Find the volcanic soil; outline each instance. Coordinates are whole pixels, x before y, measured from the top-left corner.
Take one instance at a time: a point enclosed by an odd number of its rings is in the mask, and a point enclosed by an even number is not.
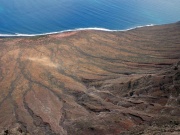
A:
[[[0,38],[0,135],[142,135],[180,135],[180,23],[139,28],[122,32],[110,32],[94,30],[87,30],[50,35],[31,37],[4,37]]]

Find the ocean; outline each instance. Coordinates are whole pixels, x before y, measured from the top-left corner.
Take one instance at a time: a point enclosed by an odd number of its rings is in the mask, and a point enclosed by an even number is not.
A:
[[[31,35],[53,33],[71,30],[91,28],[95,29],[118,30],[124,30],[132,28],[139,26],[152,25],[150,24],[157,25],[171,23],[175,22],[180,21],[180,0],[0,0],[0,36],[13,35],[22,35],[26,34]]]

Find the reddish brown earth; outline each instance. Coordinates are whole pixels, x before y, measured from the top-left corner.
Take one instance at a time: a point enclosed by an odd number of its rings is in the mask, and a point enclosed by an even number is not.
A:
[[[140,28],[124,32],[108,32],[91,30],[60,34],[35,37],[0,38],[0,134],[9,135],[7,134],[48,135],[138,135],[142,134],[149,135],[176,135],[180,134],[180,23],[174,24]]]

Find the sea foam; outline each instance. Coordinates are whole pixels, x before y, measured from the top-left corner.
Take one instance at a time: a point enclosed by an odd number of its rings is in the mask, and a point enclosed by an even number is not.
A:
[[[147,24],[149,25],[139,26],[133,27],[128,29],[120,30],[114,30],[103,28],[94,27],[90,28],[92,27],[88,28],[82,28],[72,29],[61,31],[53,32],[38,34],[23,34],[19,33],[11,34],[0,34],[0,37],[30,37],[39,36],[50,35],[63,33],[70,32],[78,31],[91,30],[101,31],[114,32],[123,31],[127,31],[139,28],[145,27],[156,26],[153,24]]]

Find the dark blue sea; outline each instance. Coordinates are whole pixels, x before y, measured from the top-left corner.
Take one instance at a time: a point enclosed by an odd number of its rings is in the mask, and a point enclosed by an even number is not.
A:
[[[143,26],[153,24],[155,25],[171,23],[175,22],[180,21],[180,0],[0,0],[0,35],[9,34],[15,35],[20,33],[21,34],[40,34],[47,33],[64,31],[69,30],[74,30],[80,28],[104,28],[112,30],[123,30],[138,26]]]

